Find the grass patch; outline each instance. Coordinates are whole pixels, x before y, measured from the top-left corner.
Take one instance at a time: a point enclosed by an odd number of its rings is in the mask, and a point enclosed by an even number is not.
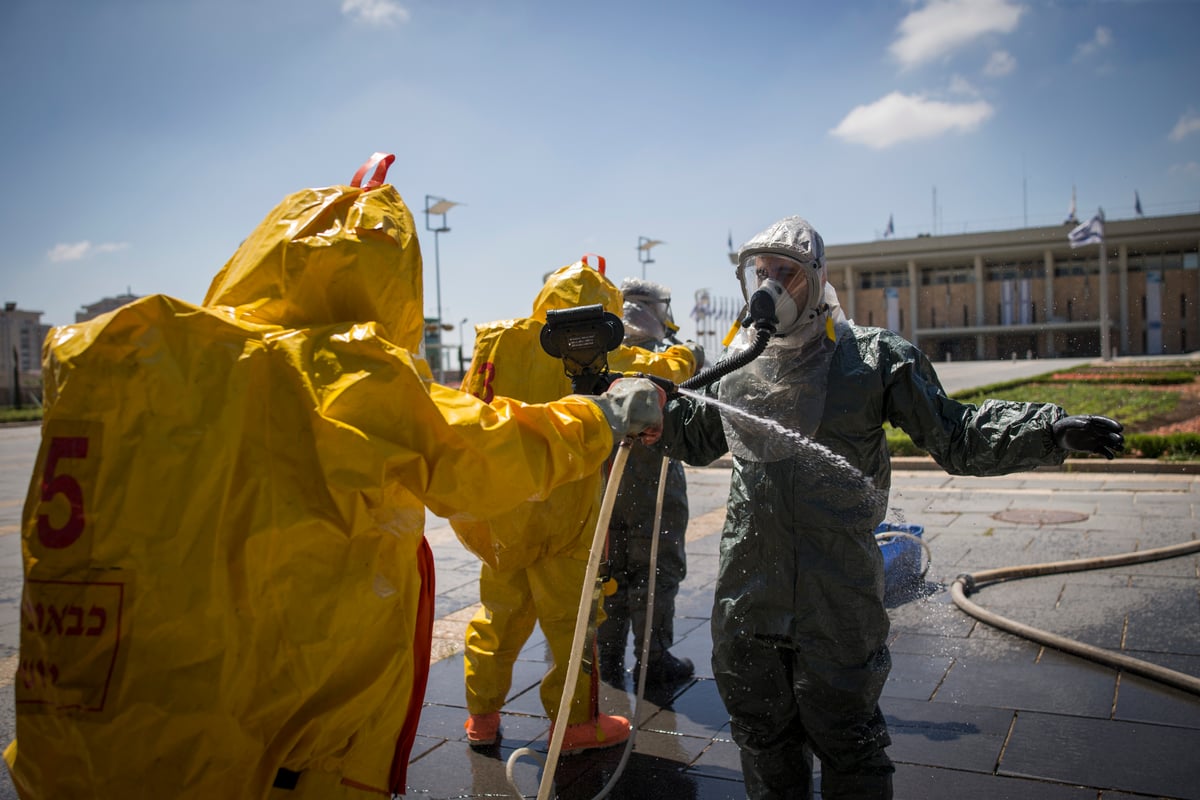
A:
[[[1181,399],[1181,392],[1148,387],[1192,384],[1197,378],[1198,372],[1192,366],[1166,365],[1158,368],[1126,367],[1120,368],[1085,366],[1067,373],[1049,373],[1033,378],[994,384],[951,395],[956,400],[978,406],[989,399],[1057,404],[1072,414],[1099,414],[1118,420],[1125,426],[1127,456],[1167,460],[1200,460],[1200,434],[1183,433],[1160,435],[1137,432],[1176,410]],[[904,432],[886,424],[885,429],[889,450],[893,456],[926,456],[927,452],[916,446]]]
[[[957,400],[979,406],[987,399],[1051,403],[1061,406],[1071,414],[1099,414],[1119,420],[1129,430],[1137,430],[1141,424],[1175,411],[1181,397],[1178,392],[1138,388],[1134,385],[1110,385],[1086,382],[1055,383],[1033,382],[989,393],[974,391],[964,396],[955,396]]]

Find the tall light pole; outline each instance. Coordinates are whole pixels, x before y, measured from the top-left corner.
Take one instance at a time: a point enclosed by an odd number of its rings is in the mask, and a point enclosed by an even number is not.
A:
[[[433,232],[435,237],[435,271],[436,293],[436,322],[438,330],[438,362],[439,380],[444,377],[443,353],[441,347],[442,304],[441,299],[440,276],[440,258],[439,235],[450,230],[446,223],[446,213],[453,207],[461,203],[430,195],[426,195],[425,212],[426,229]],[[435,228],[431,223],[431,216],[440,216],[440,223]]]
[[[465,377],[464,352],[464,334],[465,326],[468,321],[468,318],[462,318],[459,323],[459,339],[458,356],[460,371],[460,378]]]
[[[638,241],[638,259],[642,266],[642,278],[646,279],[646,265],[654,262],[651,253],[652,248],[666,242],[641,236]]]

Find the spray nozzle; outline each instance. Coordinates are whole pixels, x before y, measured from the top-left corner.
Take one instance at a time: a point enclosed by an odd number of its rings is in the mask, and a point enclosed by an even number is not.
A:
[[[600,304],[547,311],[545,324],[540,334],[540,342],[544,351],[552,357],[562,359],[566,374],[571,378],[574,392],[578,394],[600,394],[607,388],[609,371],[606,355],[621,344],[624,334],[624,327],[619,317],[604,310]]]
[[[750,298],[746,317],[741,324],[744,328],[752,325],[759,330],[769,330],[774,333],[779,320],[776,315],[776,298],[768,289],[760,288],[753,293]]]

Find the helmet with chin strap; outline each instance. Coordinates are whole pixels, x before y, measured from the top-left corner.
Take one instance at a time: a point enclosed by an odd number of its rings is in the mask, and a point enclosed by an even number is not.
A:
[[[756,290],[765,289],[775,300],[779,334],[784,334],[808,324],[819,317],[825,309],[824,292],[827,275],[823,240],[810,223],[798,216],[790,216],[777,222],[745,243],[739,252],[737,275],[747,302]]]

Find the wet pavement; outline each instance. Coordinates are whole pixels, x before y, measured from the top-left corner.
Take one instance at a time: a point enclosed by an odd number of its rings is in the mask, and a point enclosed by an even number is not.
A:
[[[1200,697],[1039,645],[977,622],[953,604],[947,588],[957,575],[985,569],[1109,555],[1195,540],[1200,509],[1200,476],[1169,471],[1154,474],[1047,470],[995,478],[953,478],[924,464],[899,459],[894,481],[889,521],[921,525],[933,559],[924,581],[912,582],[889,595],[893,668],[881,702],[891,733],[896,797],[929,800],[967,796],[1040,800],[1151,797],[1200,799]],[[677,599],[675,652],[696,662],[696,679],[645,700],[638,721],[634,751],[609,798],[744,798],[738,754],[711,674],[709,617],[729,468],[688,469],[692,519],[688,533],[688,575]],[[542,768],[528,756],[515,762],[516,790],[506,777],[506,762],[517,748],[547,751],[548,722],[536,691],[549,657],[538,631],[524,649],[502,717],[502,738],[496,747],[475,751],[465,743],[461,650],[463,627],[475,609],[477,568],[441,520],[431,518],[428,536],[435,550],[443,618],[425,706],[408,776],[409,796],[439,798],[536,796]],[[1200,557],[1189,555],[1146,564],[1025,579],[984,587],[970,599],[994,613],[1195,676],[1200,675]],[[621,762],[621,747],[560,758],[554,796],[571,800],[595,797]],[[633,718],[632,680],[623,693],[601,683],[600,710]]]
[[[928,575],[889,597],[893,667],[881,704],[891,729],[896,798],[1128,798],[1139,797],[1200,798],[1200,697],[1041,646],[979,623],[954,606],[946,587],[961,572],[1145,550],[1197,538],[1200,477],[1165,466],[1158,472],[1044,470],[997,478],[952,478],[920,461],[897,460],[889,521],[921,525],[933,559]],[[711,673],[709,619],[729,468],[688,469],[692,519],[688,532],[688,575],[678,596],[675,652],[696,662],[696,678],[646,700],[637,718],[636,746],[609,798],[744,798],[738,755]],[[548,724],[536,690],[549,656],[536,629],[518,662],[497,748],[469,749],[463,735],[462,634],[477,602],[478,563],[459,544],[443,520],[430,517],[428,533],[437,564],[437,617],[434,662],[408,776],[408,798],[516,797],[504,770],[509,756],[524,745],[545,754]],[[984,588],[970,598],[992,612],[1200,677],[1200,557],[1189,555],[1147,564],[1025,579]],[[12,677],[16,665],[21,577],[19,519],[40,429],[0,428],[0,738],[8,742],[13,734]],[[621,747],[560,759],[555,790],[559,798],[590,798],[599,793],[621,760]],[[634,699],[628,679],[625,692],[603,685],[599,706],[606,712],[632,716]],[[515,784],[526,797],[536,796],[541,767],[527,756],[514,764]],[[16,797],[6,771],[0,769],[0,799]]]

